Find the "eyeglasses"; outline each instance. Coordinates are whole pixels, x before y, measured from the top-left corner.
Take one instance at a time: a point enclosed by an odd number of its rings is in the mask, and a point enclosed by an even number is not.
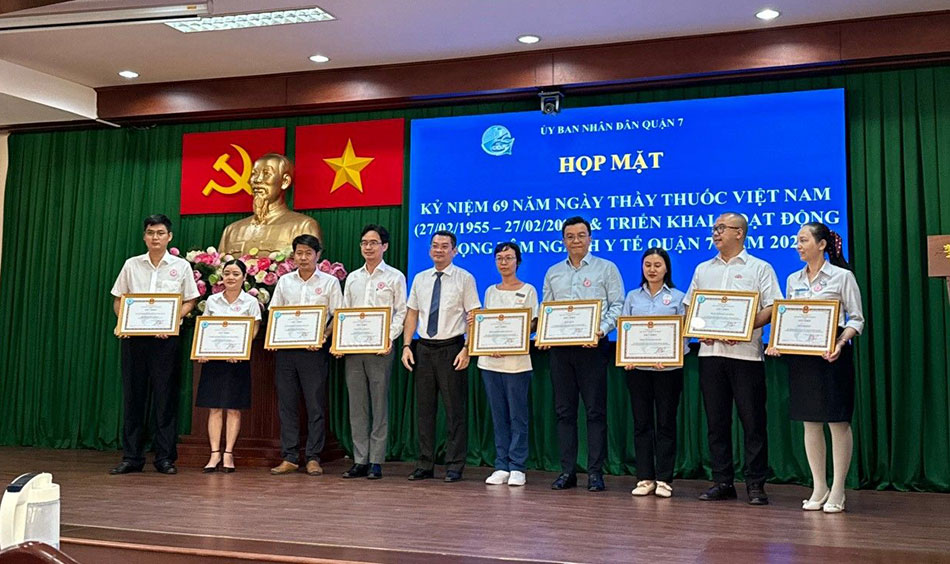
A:
[[[741,230],[741,227],[730,226],[722,224],[718,224],[711,228],[712,233],[719,234],[723,233],[726,229],[730,229]]]
[[[516,257],[504,256],[496,256],[495,260],[499,263],[508,263],[516,261]]]
[[[576,235],[570,234],[565,236],[564,239],[569,242],[582,241],[589,239],[589,234],[585,233],[581,233]]]
[[[146,230],[145,235],[149,237],[157,236],[160,237],[166,236],[168,233],[168,231],[162,230],[156,231],[150,230]]]
[[[360,240],[360,248],[376,248],[382,244],[380,241],[372,240]]]

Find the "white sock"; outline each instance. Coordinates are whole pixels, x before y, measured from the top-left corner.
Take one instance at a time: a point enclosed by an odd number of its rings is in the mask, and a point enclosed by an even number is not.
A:
[[[853,447],[853,437],[851,425],[847,422],[829,423],[832,439],[833,469],[834,475],[828,503],[841,504],[845,498],[845,482],[851,463]]]
[[[826,446],[824,432],[824,424],[820,422],[804,422],[804,439],[807,458],[813,479],[814,487],[810,500],[816,502],[822,499],[828,491],[826,476]]]

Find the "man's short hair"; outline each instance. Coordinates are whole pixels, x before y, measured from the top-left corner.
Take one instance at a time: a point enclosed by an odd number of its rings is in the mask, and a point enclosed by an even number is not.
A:
[[[151,226],[160,225],[164,225],[169,232],[173,231],[172,230],[172,222],[166,215],[162,214],[154,214],[145,218],[143,227],[143,231],[147,230]]]
[[[294,168],[293,163],[284,155],[277,153],[268,153],[257,159],[259,161],[264,160],[275,159],[279,161],[278,170],[278,175],[282,177],[285,174],[289,174],[293,178]]]
[[[309,247],[314,250],[315,253],[319,253],[323,250],[319,239],[313,235],[309,234],[303,234],[294,238],[292,242],[293,250],[296,251],[298,245],[304,245]]]
[[[388,244],[390,241],[390,235],[387,229],[381,225],[375,224],[368,224],[362,229],[361,234],[361,238],[371,231],[376,232],[379,236],[382,244]]]
[[[572,225],[581,224],[585,224],[589,236],[591,233],[591,227],[589,222],[583,218],[579,216],[575,216],[567,219],[563,222],[562,229],[562,238],[566,232],[566,228]]]
[[[434,232],[430,240],[430,246],[436,236],[442,236],[450,238],[453,250],[457,245],[457,240],[456,236],[453,232],[446,230],[440,230],[435,232]]]

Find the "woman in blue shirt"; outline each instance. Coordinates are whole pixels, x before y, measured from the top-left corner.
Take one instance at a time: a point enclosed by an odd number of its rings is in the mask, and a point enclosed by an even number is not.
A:
[[[627,367],[627,384],[630,394],[634,420],[634,438],[638,483],[631,493],[638,496],[653,494],[668,499],[672,494],[672,483],[676,452],[676,416],[683,385],[683,369],[658,365],[650,369]],[[674,288],[669,255],[663,248],[650,248],[642,256],[642,276],[640,286],[627,294],[622,311],[623,316],[654,316],[684,315],[684,293]]]

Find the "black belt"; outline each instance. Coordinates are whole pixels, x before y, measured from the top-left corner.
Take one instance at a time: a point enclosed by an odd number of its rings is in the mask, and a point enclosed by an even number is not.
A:
[[[454,345],[465,345],[464,335],[460,335],[447,339],[427,339],[419,338],[418,343],[427,347],[428,348],[442,348]]]

